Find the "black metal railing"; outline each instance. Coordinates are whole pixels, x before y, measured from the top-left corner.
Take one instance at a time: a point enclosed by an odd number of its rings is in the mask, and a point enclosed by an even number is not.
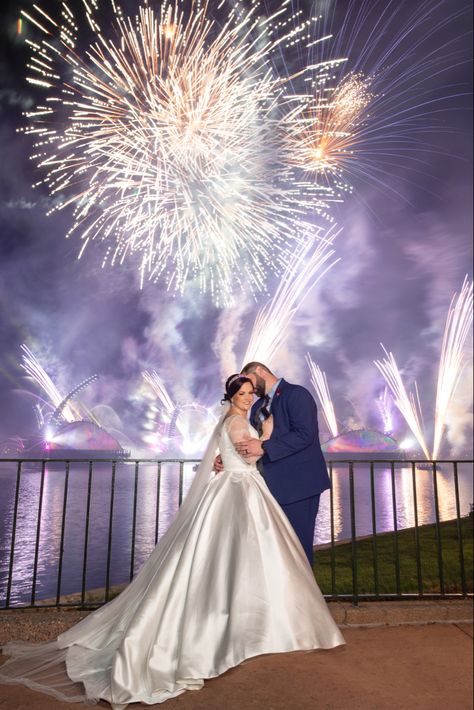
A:
[[[0,608],[79,606],[85,608],[105,603],[135,576],[145,553],[155,545],[167,524],[162,519],[164,494],[180,506],[198,460],[174,459],[119,460],[115,459],[0,459],[0,514]],[[316,576],[326,597],[334,600],[405,599],[464,598],[472,593],[472,512],[463,514],[472,502],[465,498],[473,492],[466,482],[472,473],[472,459],[423,462],[425,471],[419,472],[420,460],[350,460],[340,458],[327,461],[332,484],[325,509],[318,515],[326,518],[326,541],[316,548]],[[91,566],[97,567],[92,588],[89,579]],[[404,508],[400,514],[400,486],[403,486]],[[380,521],[381,500],[386,510],[382,525]],[[420,505],[421,476],[423,481],[424,504]],[[463,475],[463,500],[460,493],[460,467]],[[147,528],[139,527],[144,516],[147,520]],[[96,557],[104,553],[102,563],[98,564]],[[382,496],[380,490],[381,480],[385,488]],[[114,559],[120,554],[120,565]],[[426,519],[426,506],[431,510]]]
[[[330,586],[324,596],[336,600],[350,600],[356,603],[361,600],[465,598],[472,595],[472,538],[473,506],[469,503],[470,513],[462,517],[459,481],[459,465],[469,466],[471,477],[473,460],[440,460],[434,461],[404,460],[362,460],[332,459],[328,464],[331,483],[335,467],[343,465],[348,467],[350,516],[350,540],[342,543],[350,546],[351,570],[350,591],[339,592],[336,578],[338,545],[334,533],[334,518],[333,485],[330,490],[331,536],[330,547]],[[357,468],[361,466],[368,467],[370,479],[371,534],[360,539],[357,534],[357,527],[354,482]],[[377,533],[375,482],[377,466],[389,467],[392,516],[392,528],[390,532]],[[396,467],[408,467],[411,471],[411,489],[413,504],[413,526],[405,531],[399,528],[397,509]],[[417,469],[420,464],[430,473],[432,487],[434,520],[433,524],[420,525],[417,486]],[[425,579],[422,568],[422,550],[421,531],[434,530],[434,549],[436,553],[436,590],[431,587],[426,590]],[[446,522],[441,521],[438,479],[441,465],[449,467],[452,477],[454,505],[454,518]],[[415,588],[409,591],[402,589],[402,561],[400,536],[408,533],[413,536],[414,567],[416,571]],[[390,562],[393,566],[393,589],[389,592],[380,590],[380,566],[381,556],[379,548],[380,540],[388,535],[392,538],[393,549]],[[458,562],[454,571],[454,592],[453,587],[453,570],[451,570],[450,589],[445,585],[445,560],[443,554],[443,540],[442,529],[448,525],[454,528]],[[370,591],[359,589],[359,548],[364,543],[371,546],[372,555],[371,566],[372,582]],[[466,543],[470,546],[470,565],[467,571],[464,548]],[[453,568],[453,549],[449,554],[449,564]],[[468,588],[467,578],[471,578],[471,583]],[[431,573],[431,586],[433,581]]]

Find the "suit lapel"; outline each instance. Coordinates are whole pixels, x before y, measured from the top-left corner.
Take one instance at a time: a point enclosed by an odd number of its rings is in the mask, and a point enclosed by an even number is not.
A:
[[[274,414],[279,410],[281,397],[284,393],[285,389],[287,385],[286,381],[282,378],[272,399],[271,404],[271,413]]]

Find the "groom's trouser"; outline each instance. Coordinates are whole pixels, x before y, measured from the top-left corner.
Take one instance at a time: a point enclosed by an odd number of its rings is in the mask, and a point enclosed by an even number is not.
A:
[[[314,496],[288,504],[283,504],[281,507],[288,518],[298,537],[302,545],[311,566],[313,565],[313,542],[316,517],[319,509],[320,495]]]

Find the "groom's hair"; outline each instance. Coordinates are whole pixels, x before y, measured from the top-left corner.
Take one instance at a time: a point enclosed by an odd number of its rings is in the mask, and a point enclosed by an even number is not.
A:
[[[262,363],[257,361],[253,361],[246,364],[241,370],[241,374],[245,375],[250,374],[255,372],[258,367],[260,367],[271,375],[273,375],[272,371],[268,367]]]

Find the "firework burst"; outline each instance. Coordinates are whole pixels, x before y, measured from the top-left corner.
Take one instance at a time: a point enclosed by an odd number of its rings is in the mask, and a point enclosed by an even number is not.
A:
[[[104,33],[96,17],[96,3],[83,3],[83,9],[94,38],[84,51],[78,37],[79,22],[64,3],[61,21],[57,21],[35,6],[37,16],[22,13],[43,35],[42,42],[27,41],[32,50],[29,81],[47,91],[47,100],[26,114],[31,123],[26,132],[35,135],[37,151],[33,157],[47,173],[44,182],[55,199],[55,210],[71,205],[75,217],[71,232],[80,233],[83,251],[91,241],[104,241],[104,263],[116,264],[131,259],[138,264],[142,280],[162,281],[170,288],[182,292],[188,280],[197,280],[202,291],[210,293],[217,305],[229,303],[236,286],[256,291],[263,287],[269,268],[280,274],[301,233],[301,222],[328,211],[332,191],[321,187],[290,159],[295,146],[288,143],[288,126],[313,100],[311,93],[277,74],[271,62],[272,52],[309,40],[311,20],[300,19],[301,11],[292,14],[286,1],[272,17],[262,17],[255,1],[247,11],[237,4],[220,26],[212,19],[207,5],[194,4],[186,12],[180,3],[164,2],[158,14],[144,5],[134,20],[125,17],[116,9],[113,29]],[[304,68],[301,73],[314,84],[342,59]],[[291,24],[275,19],[284,13],[291,15]]]
[[[314,42],[318,63],[332,56],[346,57],[347,61],[334,69],[326,86],[321,83],[313,90],[315,111],[308,110],[302,115],[301,138],[296,134],[296,152],[301,163],[307,162],[308,170],[322,186],[327,179],[331,185],[338,185],[342,198],[349,183],[359,199],[364,185],[380,190],[384,200],[388,197],[407,200],[405,191],[400,189],[387,177],[397,171],[398,179],[424,190],[422,176],[426,175],[430,154],[450,154],[447,142],[444,150],[439,137],[451,131],[449,118],[442,120],[443,111],[451,111],[463,96],[470,100],[470,86],[453,83],[453,69],[466,60],[458,52],[452,39],[453,30],[459,36],[468,31],[468,5],[452,7],[446,15],[446,0],[421,0],[415,3],[392,0],[349,0],[341,13],[341,2],[325,3],[325,11],[318,28],[319,37],[330,37],[330,42]],[[437,85],[436,95],[431,89],[434,77]]]
[[[338,185],[341,193],[349,189],[343,178],[345,171],[350,172],[350,162],[354,160],[354,151],[355,137],[366,121],[366,111],[373,97],[370,91],[371,79],[360,72],[347,76],[331,93],[316,86],[314,101],[288,121],[288,137],[293,164],[308,173],[314,174],[316,180],[321,180],[332,189],[334,185]]]

